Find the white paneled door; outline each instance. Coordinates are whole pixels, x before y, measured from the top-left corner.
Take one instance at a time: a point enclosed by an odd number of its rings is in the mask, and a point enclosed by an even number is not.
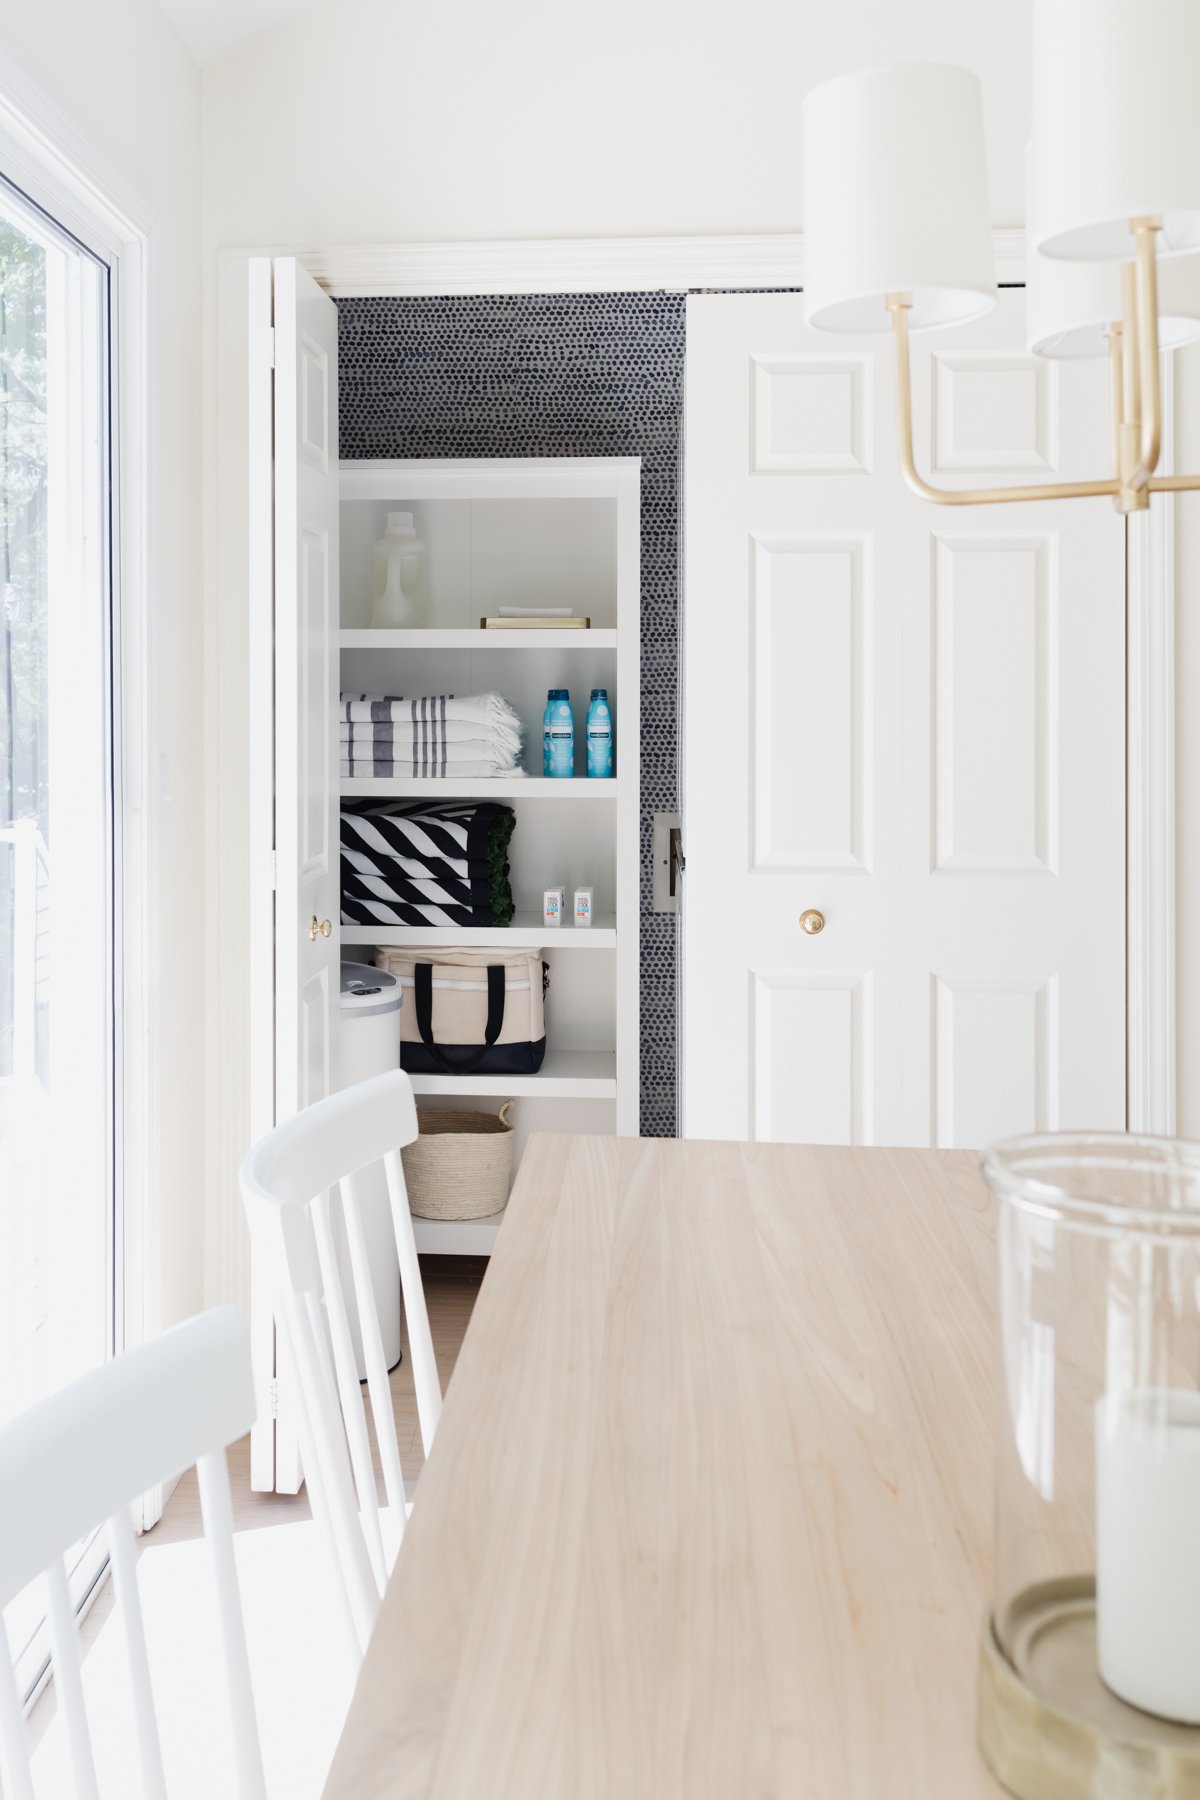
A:
[[[255,1133],[286,1119],[331,1091],[340,957],[340,901],[336,743],[339,529],[336,307],[294,259],[250,260],[250,489],[251,609],[255,633],[251,746],[252,832],[259,886],[273,890],[273,905],[255,913],[258,963],[252,998],[260,1062],[274,1060],[273,1097],[259,1081],[253,1103]],[[301,1479],[288,1369],[280,1365],[272,1317],[273,1273],[254,1263],[251,1274],[254,1359],[262,1403],[252,1439],[252,1483],[257,1488],[296,1492]],[[274,984],[268,979],[272,948]]]
[[[337,1018],[340,928],[336,752],[339,526],[336,307],[293,258],[275,260],[275,563],[276,1099],[277,1122],[326,1095],[332,1087],[332,1032]]]
[[[852,350],[804,327],[797,294],[700,296],[688,301],[683,960],[683,1121],[685,1134],[794,1141],[978,1146],[1008,1132],[1062,1126],[1125,1127],[1124,528],[1106,500],[992,508],[937,509],[910,496],[896,469],[891,343],[857,339]],[[988,320],[914,343],[920,461],[942,485],[1080,478],[1105,466],[1109,442],[1107,377],[1094,364],[1043,364],[1023,351],[1023,294],[1009,290]],[[804,912],[823,915],[823,930],[802,930]]]

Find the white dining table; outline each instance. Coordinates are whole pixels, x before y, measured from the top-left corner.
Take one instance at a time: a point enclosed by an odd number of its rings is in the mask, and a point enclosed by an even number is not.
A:
[[[326,1800],[936,1800],[999,1796],[975,1743],[975,1658],[990,1587],[994,1413],[994,1235],[992,1206],[973,1154],[541,1134],[530,1139],[446,1398],[445,1409],[326,1786]]]

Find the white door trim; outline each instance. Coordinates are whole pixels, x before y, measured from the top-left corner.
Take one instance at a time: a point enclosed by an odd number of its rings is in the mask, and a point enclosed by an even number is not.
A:
[[[803,282],[803,241],[799,232],[756,235],[491,241],[299,248],[285,245],[261,246],[237,255],[293,255],[333,298],[542,293],[634,292],[799,287]],[[1024,235],[1019,230],[997,229],[993,236],[998,281],[1004,286],[1024,282]]]
[[[208,818],[222,841],[208,846],[209,946],[217,1018],[209,1021],[210,1071],[209,1299],[246,1304],[246,1257],[235,1171],[246,1137],[248,1060],[243,1022],[248,953],[244,944],[249,892],[248,831],[243,831],[246,742],[246,424],[245,269],[251,255],[294,255],[334,298],[565,292],[680,291],[709,288],[796,287],[803,283],[803,244],[798,232],[741,236],[407,244],[310,248],[281,244],[222,251],[218,258],[218,310],[233,334],[218,325],[217,378],[207,429],[208,603],[216,680],[205,704],[210,731],[208,767],[218,771]],[[1131,654],[1127,780],[1129,797],[1128,1014],[1130,1128],[1169,1131],[1174,1127],[1175,1062],[1174,807],[1174,611],[1171,503],[1157,496],[1145,532],[1138,520],[1132,536],[1130,613],[1141,634]],[[1022,284],[1025,266],[1023,231],[1004,229],[993,233],[1000,283]]]

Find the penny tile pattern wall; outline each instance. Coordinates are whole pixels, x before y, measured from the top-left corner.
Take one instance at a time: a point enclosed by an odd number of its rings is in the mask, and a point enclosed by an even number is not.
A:
[[[651,911],[652,816],[677,807],[680,473],[686,302],[683,294],[596,294],[339,300],[339,403],[341,454],[344,458],[640,456],[642,461],[641,1131],[646,1136],[676,1133],[677,920]]]

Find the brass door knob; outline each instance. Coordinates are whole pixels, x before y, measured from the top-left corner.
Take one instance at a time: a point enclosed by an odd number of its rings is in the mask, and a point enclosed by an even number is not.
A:
[[[311,919],[309,929],[310,941],[315,942],[319,935],[327,939],[332,935],[332,923],[328,918],[319,922],[315,913]]]
[[[807,909],[799,916],[799,925],[804,932],[809,935],[819,934],[824,928],[826,922],[823,913],[815,909]]]

